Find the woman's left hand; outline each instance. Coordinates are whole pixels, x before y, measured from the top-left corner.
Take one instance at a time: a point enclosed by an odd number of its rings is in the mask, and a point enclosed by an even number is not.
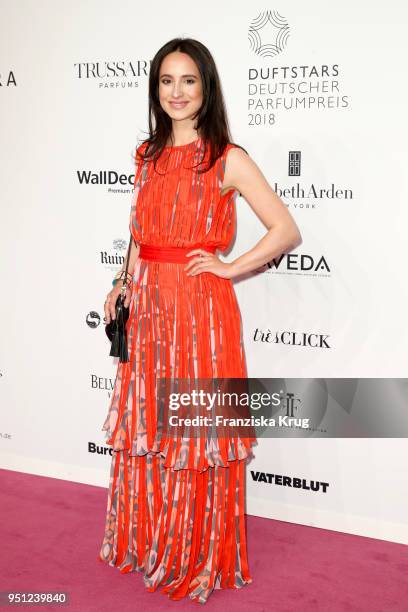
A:
[[[210,272],[222,278],[231,279],[233,271],[231,263],[222,262],[216,255],[203,249],[194,249],[185,255],[192,258],[184,269],[188,276],[194,276],[203,272]]]

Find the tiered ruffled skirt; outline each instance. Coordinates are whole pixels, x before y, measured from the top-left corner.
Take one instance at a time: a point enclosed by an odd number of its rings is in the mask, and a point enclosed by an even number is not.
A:
[[[253,438],[242,438],[238,435],[222,440],[197,437],[175,439],[168,435],[157,435],[157,377],[187,378],[246,377],[246,367],[242,341],[240,313],[231,281],[208,273],[187,277],[180,264],[147,261],[138,258],[134,272],[135,283],[131,301],[128,328],[129,362],[118,366],[112,399],[103,429],[113,450],[109,487],[105,532],[99,558],[123,572],[140,571],[148,591],[154,591],[159,587],[172,599],[180,599],[187,595],[194,601],[205,603],[214,588],[239,588],[252,581],[248,567],[245,520],[245,463],[252,455]]]

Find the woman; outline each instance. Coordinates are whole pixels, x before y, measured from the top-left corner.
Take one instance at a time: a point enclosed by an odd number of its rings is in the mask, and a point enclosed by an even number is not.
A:
[[[115,304],[123,282],[128,284],[125,304],[131,307],[127,326],[129,363],[119,363],[112,400],[103,428],[113,449],[105,533],[99,558],[123,572],[139,570],[150,592],[160,587],[172,600],[188,596],[193,600],[204,604],[214,588],[238,588],[252,581],[248,567],[244,513],[244,487],[245,467],[254,439],[236,436],[225,440],[200,437],[178,439],[158,435],[156,377],[183,378],[247,377],[240,313],[231,279],[255,269],[302,242],[295,222],[254,162],[242,148],[231,143],[221,87],[215,63],[208,49],[197,40],[176,38],[163,46],[152,60],[149,79],[149,138],[137,148],[135,186],[130,215],[132,238],[128,278],[121,272],[104,305],[106,324],[115,316]],[[229,247],[235,230],[235,193],[240,192],[268,229],[264,237],[248,252],[227,263],[220,260],[215,250]]]

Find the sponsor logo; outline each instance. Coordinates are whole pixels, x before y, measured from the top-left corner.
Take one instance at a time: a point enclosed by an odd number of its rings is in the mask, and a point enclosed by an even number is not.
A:
[[[331,347],[328,341],[329,335],[327,334],[306,332],[286,331],[273,331],[269,329],[263,330],[256,328],[253,337],[254,342],[260,342],[270,344],[281,344],[289,346],[298,346],[312,348],[331,348]]]
[[[253,271],[254,274],[264,272],[276,274],[290,274],[317,277],[327,277],[331,276],[331,270],[325,256],[321,255],[315,256],[299,253],[284,254],[274,258],[259,268]]]
[[[291,488],[302,489],[306,491],[326,493],[330,483],[297,477],[288,476],[251,470],[250,472],[253,481],[263,483],[272,484]]]
[[[88,326],[92,329],[93,329],[97,328],[100,324],[101,320],[100,315],[95,311],[91,311],[87,314],[86,318],[86,322]]]
[[[112,447],[104,446],[99,445],[93,442],[88,442],[88,452],[91,454],[104,455],[104,456],[108,455],[112,457],[114,452]]]

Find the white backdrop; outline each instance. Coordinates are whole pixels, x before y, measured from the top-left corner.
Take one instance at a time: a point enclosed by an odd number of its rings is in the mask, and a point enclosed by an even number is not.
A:
[[[133,172],[132,153],[147,129],[147,88],[149,63],[158,48],[175,36],[199,38],[213,52],[221,77],[234,141],[244,146],[288,206],[302,232],[303,244],[275,268],[265,268],[234,284],[242,313],[249,376],[289,378],[381,378],[406,376],[406,325],[407,297],[405,241],[407,222],[405,167],[407,89],[404,41],[408,11],[403,0],[386,5],[372,1],[339,3],[288,1],[273,4],[207,1],[205,13],[184,0],[174,6],[160,0],[151,8],[133,2],[1,0],[0,75],[2,328],[0,363],[2,467],[107,487],[110,460],[102,431],[115,371],[102,325],[103,303],[128,234]],[[408,471],[406,439],[323,439],[311,436],[307,439],[261,439],[254,461],[248,466],[247,513],[407,543],[408,500],[404,494]],[[266,231],[243,198],[237,197],[238,233],[227,261],[249,249]],[[329,347],[321,348],[255,341],[256,329],[274,336],[284,331],[327,335]],[[329,483],[325,492],[254,481],[252,471]],[[288,176],[290,151],[301,152],[300,176]],[[107,184],[105,171],[125,177]],[[333,188],[337,196],[319,193]]]

